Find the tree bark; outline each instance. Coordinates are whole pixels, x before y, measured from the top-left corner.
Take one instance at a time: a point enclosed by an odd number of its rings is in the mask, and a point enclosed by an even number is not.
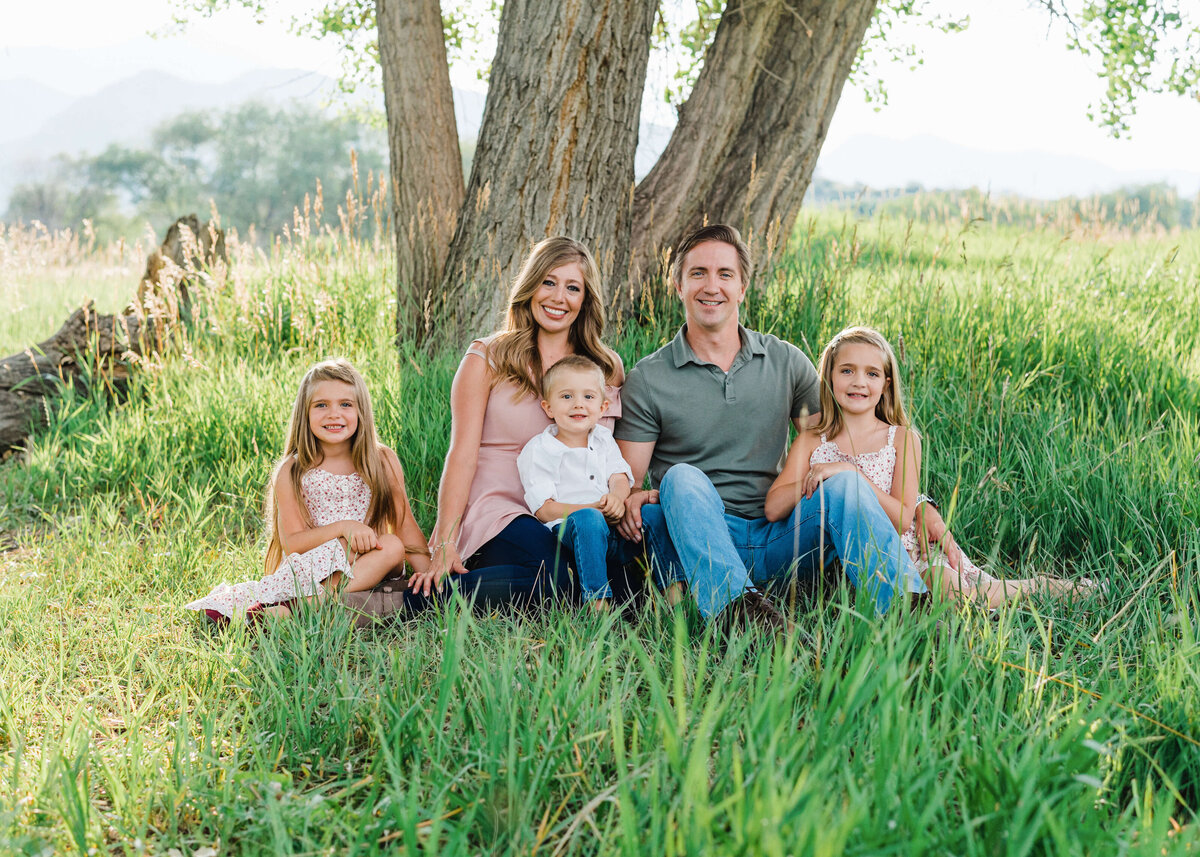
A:
[[[397,261],[397,334],[421,340],[428,334],[429,306],[434,284],[438,284],[464,196],[463,176],[439,0],[376,0],[377,31],[387,117]]]
[[[533,242],[556,233],[576,238],[592,248],[606,284],[627,270],[636,143],[656,0],[505,0],[484,116],[465,201],[445,268],[439,317],[445,321],[448,335],[464,338],[481,334],[495,327],[505,304],[507,288]]]
[[[660,262],[682,235],[704,222],[727,222],[740,228],[761,263],[768,245],[787,234],[796,218],[838,101],[877,4],[877,0],[729,0],[692,93],[682,109],[676,129],[658,162],[637,188],[634,198],[631,273],[637,282],[658,275]]]

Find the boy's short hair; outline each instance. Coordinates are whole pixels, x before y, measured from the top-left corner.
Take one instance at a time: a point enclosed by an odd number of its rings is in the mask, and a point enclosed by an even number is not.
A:
[[[595,362],[586,356],[572,353],[556,362],[542,375],[541,392],[543,400],[549,400],[555,379],[564,372],[572,370],[577,371],[594,371],[599,377],[600,382],[599,386],[603,390],[605,378],[603,369]]]

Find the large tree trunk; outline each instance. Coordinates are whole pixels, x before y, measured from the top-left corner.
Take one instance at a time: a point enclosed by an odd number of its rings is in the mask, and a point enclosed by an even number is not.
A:
[[[634,201],[631,269],[636,280],[656,276],[663,256],[683,235],[706,220],[737,225],[762,259],[769,234],[792,228],[843,87],[859,50],[878,0],[729,0],[703,68],[665,152],[636,190]]]
[[[387,117],[397,255],[397,333],[421,340],[427,333],[428,309],[433,286],[438,284],[464,195],[463,176],[439,0],[376,0],[378,39]]]
[[[533,242],[557,233],[584,241],[594,252],[606,284],[625,275],[628,261],[634,157],[656,0],[505,0],[484,115],[466,198],[443,275],[443,305],[437,311],[452,336],[475,336],[495,327],[505,303],[507,287]]]

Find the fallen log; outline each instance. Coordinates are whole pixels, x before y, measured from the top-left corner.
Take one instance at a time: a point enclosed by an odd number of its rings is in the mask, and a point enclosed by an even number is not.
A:
[[[81,390],[84,386],[83,370],[88,367],[105,377],[109,383],[119,384],[128,379],[131,355],[142,355],[143,320],[135,315],[101,315],[90,301],[73,313],[53,336],[34,346],[0,361],[0,454],[22,445],[33,429],[46,423],[47,398],[58,395],[67,384]]]

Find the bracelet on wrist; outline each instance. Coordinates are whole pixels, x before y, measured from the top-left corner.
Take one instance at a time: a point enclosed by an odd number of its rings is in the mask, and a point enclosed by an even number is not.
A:
[[[935,509],[939,509],[937,502],[929,495],[922,493],[917,496],[915,503],[915,506],[919,506],[923,503],[926,503]]]

